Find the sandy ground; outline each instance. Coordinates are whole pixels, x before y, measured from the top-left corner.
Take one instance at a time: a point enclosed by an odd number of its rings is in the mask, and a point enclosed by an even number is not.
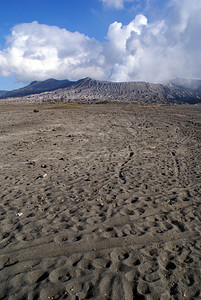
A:
[[[55,299],[112,299],[116,300],[145,299],[162,300],[179,299],[201,299],[201,189],[200,164],[201,108],[169,107],[137,107],[133,105],[86,105],[76,108],[55,109],[55,105],[34,105],[10,106],[0,105],[0,112],[0,183],[1,187],[0,192],[0,299],[18,300]]]

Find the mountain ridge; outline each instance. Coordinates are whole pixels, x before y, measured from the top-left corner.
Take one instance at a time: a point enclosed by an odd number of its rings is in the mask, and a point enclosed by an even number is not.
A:
[[[14,90],[4,93],[2,98],[15,97],[20,97],[27,96],[33,94],[38,94],[44,92],[51,91],[62,88],[68,87],[70,83],[72,82],[67,79],[63,80],[58,80],[51,78],[48,79],[43,81],[33,81],[28,85],[22,88]]]
[[[44,81],[33,81],[27,86],[23,88],[4,93],[0,97],[4,99],[8,98],[27,97],[30,99],[41,102],[51,100],[60,101],[58,100],[71,101],[91,102],[104,101],[129,102],[136,103],[154,103],[158,104],[181,103],[201,103],[201,80],[191,80],[188,85],[184,88],[185,81],[175,79],[166,84],[143,82],[144,81],[132,82],[115,82],[95,80],[89,77],[84,78],[76,81],[69,81],[68,79],[58,80],[51,78]],[[25,103],[26,99],[24,99]]]

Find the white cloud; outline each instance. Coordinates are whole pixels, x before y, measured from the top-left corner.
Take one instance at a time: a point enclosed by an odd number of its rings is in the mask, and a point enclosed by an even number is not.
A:
[[[201,45],[201,40],[200,36],[201,28],[201,4],[200,0],[192,0],[189,4],[189,1],[172,0],[173,12],[169,15],[168,19],[157,22],[150,23],[142,16],[136,17],[134,21],[135,26],[140,26],[139,31],[133,26],[129,25],[123,27],[118,23],[111,24],[108,32],[109,44],[114,49],[121,49],[120,54],[116,55],[117,59],[112,61],[113,63],[109,77],[110,80],[118,81],[139,80],[157,82],[161,82],[176,77],[197,77],[201,78],[201,57],[200,53]],[[116,30],[110,34],[110,30],[113,26]]]
[[[124,7],[124,3],[127,2],[131,2],[134,0],[98,0],[100,1],[105,5],[109,7],[114,7],[116,9],[123,9]]]
[[[140,35],[142,30],[142,27],[147,25],[147,20],[145,16],[141,15],[137,15],[135,19],[127,25],[126,26],[122,26],[122,23],[115,22],[109,26],[109,28],[107,36],[108,40],[113,44],[114,48],[124,52],[126,49],[126,44],[130,37],[133,32],[137,34],[138,35]]]
[[[7,40],[7,44],[0,53],[0,75],[6,76],[13,72],[19,80],[26,83],[35,80],[41,80],[53,77],[57,79],[67,78],[73,80],[89,76],[94,78],[118,81],[127,81],[138,80],[156,82],[160,82],[177,77],[188,77],[201,78],[201,54],[200,56],[201,42],[200,36],[201,28],[201,0],[182,0],[171,0],[171,4],[173,8],[172,12],[167,19],[162,19],[159,21],[150,23],[144,15],[137,15],[133,21],[126,26],[119,22],[115,22],[109,26],[107,36],[107,41],[102,43],[77,32],[73,33],[55,26],[41,25],[36,22],[14,26],[10,35]]]
[[[2,51],[0,51],[0,75],[6,75],[10,73],[16,73],[19,80],[24,82],[28,82],[31,80],[48,78],[50,77],[76,79],[78,75],[82,77],[93,76],[103,77],[103,67],[102,69],[103,59],[101,54],[102,50],[102,45],[97,41],[77,32],[73,33],[55,26],[50,26],[38,24],[37,22],[22,24],[13,27],[11,34],[8,38],[7,43],[7,47]]]

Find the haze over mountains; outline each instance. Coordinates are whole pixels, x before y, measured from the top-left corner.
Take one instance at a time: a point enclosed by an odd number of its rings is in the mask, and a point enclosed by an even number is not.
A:
[[[171,83],[176,85],[177,86],[194,91],[200,94],[201,94],[201,80],[190,79],[178,78],[173,80],[172,79]]]
[[[18,97],[23,102],[28,102],[61,101],[61,100],[68,101],[94,102],[111,101],[147,104],[153,103],[158,104],[185,103],[201,103],[201,80],[175,79],[166,84],[156,84],[145,82],[119,82],[99,81],[87,77],[78,81],[60,80],[53,79],[51,78],[44,81],[36,81],[32,82],[27,86],[20,89],[7,92],[3,91],[0,91],[0,98],[5,99],[9,99],[13,101],[19,101]]]

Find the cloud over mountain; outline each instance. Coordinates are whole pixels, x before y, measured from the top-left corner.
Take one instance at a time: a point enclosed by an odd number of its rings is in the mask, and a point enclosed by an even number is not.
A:
[[[102,45],[97,41],[77,32],[73,33],[55,26],[42,25],[35,22],[17,25],[12,28],[12,32],[7,41],[7,46],[4,50],[0,52],[0,63],[1,67],[0,74],[5,75],[11,73],[16,73],[19,80],[28,82],[35,79],[41,80],[48,77],[65,78],[69,74],[72,79],[74,78],[86,76],[94,76],[96,72],[98,77],[102,77],[103,70],[101,60]]]
[[[176,77],[201,77],[201,57],[200,53],[201,45],[201,39],[199,38],[201,30],[201,20],[199,16],[201,13],[201,2],[198,0],[186,1],[173,0],[171,4],[175,6],[173,12],[168,19],[152,23],[147,22],[144,16],[137,16],[135,20],[128,25],[123,27],[118,23],[119,27],[115,26],[119,36],[117,44],[114,43],[113,48],[118,48],[118,43],[121,43],[122,49],[121,54],[114,64],[110,74],[110,79],[118,81],[121,80],[138,80],[153,81],[157,82]],[[120,32],[126,31],[125,39],[120,39]],[[110,43],[113,43],[113,39],[110,37]],[[135,29],[137,25],[138,30]]]
[[[54,26],[43,25],[36,22],[20,24],[13,27],[10,36],[8,36],[6,45],[0,52],[0,75],[5,76],[14,72],[19,80],[26,83],[35,80],[42,80],[51,77],[59,79],[68,78],[72,80],[89,76],[98,79],[107,79],[115,81],[129,81],[136,80],[158,82],[177,77],[188,77],[201,78],[201,54],[200,56],[201,42],[200,36],[201,28],[201,4],[200,0],[182,0],[171,0],[170,3],[172,8],[171,12],[166,19],[160,19],[156,22],[150,22],[145,15],[137,15],[129,24],[125,25],[117,21],[109,26],[107,34],[107,41],[103,43],[78,32],[73,32]],[[105,1],[109,5],[116,3],[116,8],[121,8],[124,1]]]

